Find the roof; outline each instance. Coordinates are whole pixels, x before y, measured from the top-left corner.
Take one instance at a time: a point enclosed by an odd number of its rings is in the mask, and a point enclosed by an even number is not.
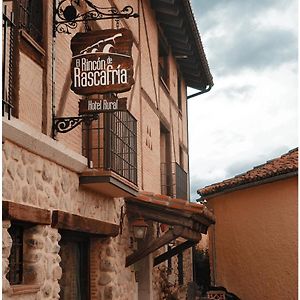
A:
[[[170,215],[188,219],[189,221],[192,220],[204,226],[206,230],[209,225],[214,224],[215,220],[213,213],[204,205],[199,203],[192,203],[182,199],[172,198],[168,196],[164,195],[147,192],[141,192],[136,196],[130,196],[125,199],[127,204],[139,205],[144,213],[146,209],[157,211],[157,215],[161,212]]]
[[[152,7],[156,13],[156,17],[172,49],[173,54],[176,59],[177,56],[177,62],[180,68],[180,70],[188,86],[197,89],[202,90],[207,88],[207,86],[213,86],[213,80],[203,47],[192,9],[189,0],[151,0]]]
[[[291,150],[287,153],[277,158],[270,160],[263,164],[255,167],[251,170],[244,173],[218,183],[213,184],[200,189],[197,192],[204,198],[214,195],[218,193],[222,193],[232,191],[232,189],[240,189],[248,187],[253,185],[257,185],[265,182],[271,180],[269,179],[277,180],[298,174],[298,148],[296,148]]]

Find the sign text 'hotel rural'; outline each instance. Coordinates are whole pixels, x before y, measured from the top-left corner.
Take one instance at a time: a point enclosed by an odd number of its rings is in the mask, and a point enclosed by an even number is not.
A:
[[[133,74],[133,67],[132,50],[133,39],[131,31],[124,28],[118,29],[100,30],[81,33],[77,33],[71,40],[72,59],[71,68],[71,74],[72,82],[71,89],[77,94],[82,95],[101,94],[115,92],[124,92],[129,90],[134,83]]]

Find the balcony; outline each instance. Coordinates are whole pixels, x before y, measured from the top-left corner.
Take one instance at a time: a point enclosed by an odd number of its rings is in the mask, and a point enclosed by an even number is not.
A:
[[[12,113],[13,107],[13,65],[14,49],[13,45],[14,37],[14,32],[13,27],[15,26],[13,22],[13,13],[8,14],[7,10],[7,6],[4,6],[3,10],[2,29],[2,117],[7,113],[9,120]]]
[[[98,120],[93,121],[90,127],[83,126],[83,154],[91,160],[92,164],[92,169],[80,175],[80,184],[88,188],[112,197],[124,197],[130,195],[136,195],[137,191],[137,120],[127,111],[119,111],[112,113],[100,113]]]
[[[173,162],[171,163],[161,163],[161,190],[162,194],[167,195],[174,198],[178,198],[187,200],[188,198],[188,181],[187,174],[178,163]]]

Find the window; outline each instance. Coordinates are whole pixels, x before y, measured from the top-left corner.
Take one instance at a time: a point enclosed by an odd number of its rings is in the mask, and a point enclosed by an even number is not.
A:
[[[20,5],[19,23],[20,29],[24,29],[33,39],[36,42],[40,45],[42,45],[43,39],[43,0],[21,0],[19,1]]]
[[[163,35],[160,29],[159,31],[159,74],[160,78],[168,88],[169,86],[169,49],[168,44],[165,37]]]
[[[21,284],[23,280],[23,230],[24,230],[22,226],[13,224],[12,225],[8,230],[8,231],[11,236],[12,240],[12,244],[11,251],[9,259],[9,268],[8,279],[11,285]]]
[[[62,273],[62,277],[59,282],[61,288],[60,295],[60,299],[64,300],[77,299],[89,299],[89,240],[87,235],[81,234],[76,232],[72,232],[62,231],[62,238],[60,242],[60,252]]]
[[[181,88],[182,82],[179,74],[178,77],[177,83],[178,99],[178,109],[181,110],[182,110],[182,86]]]
[[[90,127],[83,125],[83,148],[82,150],[84,155],[93,162],[93,168],[101,170],[111,170],[132,183],[137,184],[137,120],[127,111],[119,111],[112,113],[106,113],[100,114],[98,120],[95,120]]]

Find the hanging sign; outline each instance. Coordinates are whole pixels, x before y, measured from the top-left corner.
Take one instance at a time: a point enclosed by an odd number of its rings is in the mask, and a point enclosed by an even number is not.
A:
[[[124,28],[118,29],[100,30],[81,33],[77,33],[71,40],[72,59],[71,66],[71,73],[72,83],[71,88],[76,94],[83,95],[100,94],[112,92],[124,92],[129,90],[134,83],[133,72],[132,46],[133,42],[132,32]]]
[[[86,114],[104,112],[109,112],[125,110],[127,109],[127,98],[117,98],[113,99],[84,99],[80,100],[79,105],[79,115]]]

